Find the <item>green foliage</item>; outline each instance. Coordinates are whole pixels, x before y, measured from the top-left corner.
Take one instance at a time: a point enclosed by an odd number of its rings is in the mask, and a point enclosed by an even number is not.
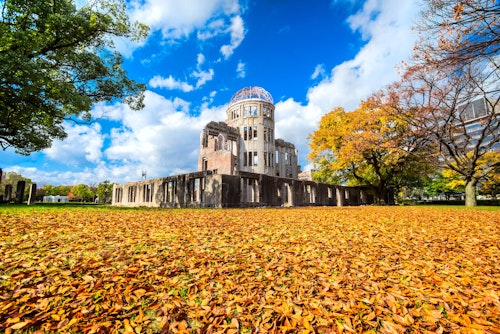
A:
[[[61,186],[45,185],[43,188],[43,192],[44,196],[67,196],[70,192],[70,188],[67,186]]]
[[[8,172],[6,175],[5,184],[3,183],[0,184],[0,194],[4,195],[5,193],[5,185],[8,184],[12,185],[12,195],[15,195],[15,193],[17,189],[17,183],[20,181],[25,181],[24,200],[28,199],[29,189],[30,185],[33,183],[31,179],[24,177],[20,174],[18,174],[14,172]]]
[[[427,182],[425,184],[423,188],[428,196],[433,196],[444,194],[448,200],[452,194],[461,193],[465,192],[464,182],[460,179],[460,175],[448,169],[444,169],[443,171],[437,174]]]
[[[111,181],[107,180],[103,182],[98,184],[97,191],[97,195],[99,199],[99,203],[111,203],[111,199],[113,187],[114,183],[110,183],[110,182]]]
[[[89,186],[84,184],[80,184],[75,186],[70,190],[74,197],[74,200],[81,201],[92,201],[94,198],[95,194]]]
[[[119,53],[113,52],[112,38],[120,37],[138,40],[146,36],[148,30],[146,26],[136,23],[132,24],[128,19],[123,0],[102,0],[88,1],[86,6],[77,9],[71,0],[5,0],[1,2],[0,35],[0,145],[3,149],[13,147],[17,153],[28,155],[32,152],[50,147],[53,139],[62,139],[67,136],[63,126],[63,120],[89,121],[91,107],[97,102],[111,102],[121,98],[133,109],[142,109],[145,86],[128,79],[122,65],[123,60]]]

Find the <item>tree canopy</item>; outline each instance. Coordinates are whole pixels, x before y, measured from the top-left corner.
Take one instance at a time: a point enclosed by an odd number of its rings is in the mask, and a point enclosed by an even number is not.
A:
[[[426,5],[420,16],[417,29],[421,34],[421,38],[415,47],[417,57],[419,61],[436,63],[440,66],[461,65],[476,61],[480,59],[487,59],[491,61],[498,61],[497,57],[500,50],[500,5],[498,1],[492,0],[425,0]]]
[[[370,186],[375,192],[380,202],[385,201],[385,193],[388,185],[393,184],[399,179],[411,179],[426,174],[428,164],[432,157],[428,140],[413,131],[403,119],[387,114],[384,105],[379,105],[374,102],[363,102],[359,108],[351,112],[347,112],[341,108],[337,108],[322,117],[318,128],[313,134],[309,136],[311,152],[309,158],[313,160],[318,169],[313,176],[320,181],[347,182],[351,184],[361,184]]]
[[[76,185],[71,188],[71,192],[73,195],[75,200],[82,201],[91,201],[94,199],[95,193],[88,185],[83,184],[80,184]]]
[[[104,203],[111,203],[114,183],[112,183],[108,180],[105,181],[101,183],[100,184],[99,182],[96,193],[98,197],[99,203],[103,204]]]
[[[77,8],[72,0],[1,0],[0,5],[0,145],[3,149],[13,147],[17,153],[28,155],[32,152],[50,147],[53,139],[63,139],[67,136],[63,126],[63,120],[89,121],[91,107],[97,102],[111,102],[117,99],[123,100],[133,109],[141,109],[143,105],[143,94],[145,86],[128,78],[126,72],[122,67],[123,60],[120,54],[114,51],[112,38],[143,39],[147,34],[148,28],[142,24],[130,22],[126,14],[124,1],[120,0],[98,0],[88,1],[84,7]]]

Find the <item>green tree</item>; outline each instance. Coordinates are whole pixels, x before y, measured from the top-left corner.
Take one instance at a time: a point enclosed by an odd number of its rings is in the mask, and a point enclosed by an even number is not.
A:
[[[67,186],[60,186],[46,185],[43,187],[44,195],[47,196],[67,196],[70,192],[70,188]]]
[[[463,184],[460,184],[460,179],[451,171],[446,169],[436,175],[424,185],[424,190],[428,195],[433,196],[444,194],[448,200],[451,194],[464,191]]]
[[[53,139],[64,139],[67,135],[63,127],[63,120],[87,121],[91,119],[90,110],[95,103],[123,100],[133,109],[142,109],[145,86],[127,78],[121,55],[113,50],[112,38],[120,37],[138,40],[146,37],[148,28],[141,24],[129,22],[123,0],[90,0],[83,8],[77,8],[72,0],[2,0],[0,18],[0,147],[4,148],[13,147],[17,153],[26,155],[51,146]]]
[[[384,202],[386,198],[386,190],[389,185],[401,185],[404,179],[413,180],[429,169],[427,167],[433,156],[427,139],[412,131],[411,127],[401,119],[388,114],[384,111],[385,106],[374,101],[362,103],[359,108],[351,112],[346,112],[341,108],[337,108],[322,117],[317,130],[309,136],[311,152],[309,157],[315,164],[318,170],[312,175],[323,181],[343,182],[354,185],[369,185],[378,197],[379,202]]]
[[[81,201],[92,201],[95,195],[95,194],[89,186],[84,184],[80,184],[75,186],[71,189],[71,191],[74,196],[74,200]]]
[[[110,182],[111,181],[107,180],[103,182],[98,184],[97,191],[97,195],[99,199],[99,203],[111,203],[113,187],[114,183],[110,183]]]

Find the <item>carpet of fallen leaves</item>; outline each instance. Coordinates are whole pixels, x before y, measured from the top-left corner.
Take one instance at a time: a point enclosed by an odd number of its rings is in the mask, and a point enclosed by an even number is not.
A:
[[[74,333],[343,333],[356,332],[406,333],[500,333],[500,212],[410,207],[351,207],[342,208],[242,209],[220,210],[107,210],[86,208],[27,210],[0,210],[0,330],[7,332],[38,333],[51,332]]]

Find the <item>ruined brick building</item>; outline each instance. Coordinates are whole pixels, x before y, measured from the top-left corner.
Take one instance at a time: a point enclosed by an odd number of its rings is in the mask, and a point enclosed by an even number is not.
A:
[[[241,89],[231,98],[226,114],[226,122],[209,122],[202,131],[200,137],[200,152],[198,162],[198,171],[192,173],[114,185],[112,204],[123,206],[178,207],[247,207],[256,206],[355,205],[372,203],[373,199],[363,187],[347,187],[323,184],[307,180],[298,180],[299,169],[297,152],[294,144],[275,138],[275,108],[271,94],[261,87],[254,86]]]
[[[299,170],[297,152],[294,145],[281,139],[275,139],[275,110],[272,97],[264,88],[254,86],[241,89],[232,97],[227,110],[227,122],[210,122],[201,133],[199,162],[198,163],[198,171],[215,170],[220,174],[235,175],[242,171],[257,173],[265,175],[297,179]]]

